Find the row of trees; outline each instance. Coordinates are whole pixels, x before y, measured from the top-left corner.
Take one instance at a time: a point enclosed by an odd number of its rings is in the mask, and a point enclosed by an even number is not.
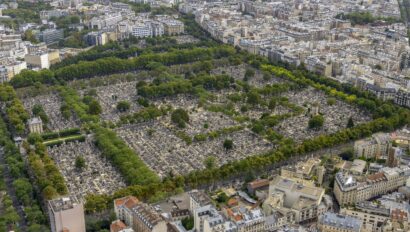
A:
[[[35,182],[45,200],[49,200],[54,198],[60,195],[66,195],[68,191],[63,177],[55,163],[49,155],[47,151],[47,147],[43,144],[43,140],[39,134],[30,134],[28,140],[32,146],[26,143],[25,148],[27,152],[30,169],[35,179]]]
[[[81,132],[79,128],[69,128],[67,129],[66,129],[54,132],[42,133],[41,136],[43,140],[47,140],[59,138],[68,136],[77,135],[81,134]]]
[[[102,109],[98,101],[91,96],[88,95],[83,98],[80,97],[75,90],[68,87],[59,87],[59,93],[63,101],[63,105],[62,105],[61,109],[63,116],[67,118],[71,117],[73,112],[74,112],[77,117],[83,122],[98,122],[99,120],[98,115],[101,113]]]
[[[396,23],[401,22],[401,19],[400,19],[393,17],[377,17],[372,15],[372,13],[368,12],[354,12],[346,14],[342,13],[341,13],[336,16],[336,18],[346,20],[350,20],[353,26],[354,25],[364,25],[373,23],[377,21],[385,21],[388,23]]]
[[[145,185],[155,183],[160,183],[159,177],[150,169],[144,163],[135,152],[128,147],[116,134],[117,133],[105,128],[99,127],[95,129],[95,136],[96,144],[102,153],[103,156],[109,159],[114,166],[115,166],[125,179],[128,184],[133,185]]]
[[[222,128],[217,130],[211,131],[205,134],[198,134],[194,135],[194,141],[204,141],[208,139],[214,139],[219,137],[223,135],[230,134],[237,131],[244,129],[244,127],[240,125],[236,126],[234,126]]]
[[[179,94],[194,94],[198,95],[204,90],[218,90],[231,87],[229,86],[234,82],[233,78],[226,75],[220,75],[214,76],[206,74],[203,74],[191,79],[176,78],[166,81],[161,81],[155,84],[155,80],[152,84],[139,84],[137,87],[138,95],[149,98],[162,97],[171,96]]]
[[[69,65],[78,63],[81,61],[94,61],[103,58],[114,57],[122,59],[126,59],[138,55],[148,54],[152,52],[167,52],[173,49],[191,49],[197,47],[211,47],[217,44],[203,41],[194,43],[179,44],[174,41],[172,44],[172,38],[164,37],[158,37],[154,38],[147,38],[146,40],[147,44],[145,49],[140,48],[132,46],[131,47],[126,44],[135,42],[133,41],[123,41],[122,43],[116,42],[111,42],[101,46],[96,46],[89,50],[79,53],[78,55],[67,58],[60,62],[52,65],[51,69],[55,70]]]
[[[143,122],[155,119],[159,117],[167,114],[170,110],[169,108],[158,108],[154,106],[148,106],[136,112],[131,114],[129,114],[120,116],[120,120],[117,124],[117,126],[119,126],[123,124]]]
[[[38,72],[26,70],[17,75],[9,82],[16,88],[31,86],[38,82],[40,83],[53,85],[77,79],[91,78],[91,77],[116,73],[133,71],[146,68],[147,65],[153,62],[157,62],[166,65],[170,65],[186,63],[205,60],[217,59],[223,57],[227,57],[235,52],[233,48],[226,46],[217,46],[219,47],[205,48],[197,48],[186,50],[171,51],[166,53],[154,54],[144,54],[138,57],[131,59],[122,59],[111,57],[99,59],[95,61],[85,61],[70,65],[54,70],[43,70]]]
[[[7,128],[6,124],[2,118],[0,118],[0,145],[4,148],[5,164],[8,168],[12,179],[13,179],[12,186],[14,189],[20,205],[24,207],[24,211],[28,225],[27,231],[31,232],[44,231],[48,231],[46,218],[40,207],[35,190],[35,188],[29,180],[27,170],[19,150],[10,138],[10,134]],[[4,196],[2,203],[2,212],[0,216],[0,231],[5,231],[9,230],[11,225],[16,225],[21,219],[13,207],[11,199],[7,196]],[[4,182],[0,181],[2,190],[5,190]],[[3,168],[1,171],[2,177],[5,171]]]
[[[12,199],[6,194],[4,194],[1,199],[0,204],[1,205],[0,209],[2,213],[0,216],[0,230],[2,231],[6,231],[10,229],[18,229],[14,226],[19,222],[20,218],[17,212],[12,203]],[[5,191],[4,187],[0,190]]]
[[[0,87],[0,101],[4,103],[5,103],[5,114],[6,112],[8,122],[12,125],[14,131],[18,134],[23,134],[25,130],[26,126],[26,123],[29,118],[29,116],[24,107],[22,103],[17,97],[12,87],[6,84],[1,84]]]

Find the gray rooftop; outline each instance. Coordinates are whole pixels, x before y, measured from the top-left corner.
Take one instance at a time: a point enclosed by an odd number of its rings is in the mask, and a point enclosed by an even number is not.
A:
[[[345,215],[336,214],[334,213],[328,212],[323,215],[319,217],[319,223],[325,225],[330,226],[341,229],[345,229],[351,231],[360,232],[362,222],[360,219],[353,217]]]

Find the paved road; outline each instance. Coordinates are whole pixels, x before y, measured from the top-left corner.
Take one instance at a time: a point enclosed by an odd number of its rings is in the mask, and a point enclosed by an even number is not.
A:
[[[25,215],[23,210],[16,196],[15,190],[12,185],[13,179],[10,174],[10,173],[9,169],[7,165],[5,165],[5,160],[3,147],[0,147],[0,165],[4,167],[3,171],[4,169],[3,177],[5,181],[6,187],[7,192],[11,199],[12,199],[13,205],[17,212],[20,217],[19,228],[23,231],[27,231],[27,222],[24,216]]]

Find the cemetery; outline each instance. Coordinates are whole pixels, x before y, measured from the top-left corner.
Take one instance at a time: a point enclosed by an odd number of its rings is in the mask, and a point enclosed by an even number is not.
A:
[[[291,102],[304,108],[304,113],[297,116],[288,118],[284,120],[274,128],[281,134],[287,137],[291,137],[298,142],[318,136],[322,134],[327,134],[334,133],[342,129],[346,128],[350,117],[352,118],[355,124],[363,123],[371,120],[370,115],[354,106],[336,99],[331,100],[323,93],[310,87],[301,91],[290,91],[282,95],[288,98],[290,103]],[[319,114],[324,117],[324,125],[318,129],[309,129],[308,126],[309,119],[313,116]]]
[[[97,77],[86,81],[75,81],[69,84],[77,90],[79,96],[93,96],[101,106],[100,121],[110,122],[114,131],[141,159],[146,165],[161,177],[171,174],[185,174],[191,171],[206,168],[206,160],[213,157],[217,166],[274,150],[282,138],[289,138],[298,143],[322,134],[331,134],[347,127],[348,121],[352,120],[355,125],[371,120],[370,115],[357,107],[331,97],[311,87],[301,87],[297,90],[291,81],[273,76],[244,64],[233,66],[220,66],[211,70],[209,75],[210,79],[217,75],[227,75],[234,78],[229,84],[219,88],[204,89],[206,95],[199,95],[195,92],[183,90],[170,94],[142,96],[136,86],[144,79],[146,86],[152,86],[153,91],[164,91],[169,83],[176,85],[181,82],[195,89],[193,85],[195,77],[184,78],[184,74],[155,82],[156,75],[165,75],[166,70],[159,73],[154,71]],[[82,197],[89,193],[109,193],[119,186],[125,184],[120,175],[101,154],[93,142],[92,136],[64,143],[59,146],[50,147],[49,152],[58,165],[63,168],[62,173],[66,179],[69,190]],[[61,113],[62,99],[57,95],[39,96],[23,99],[24,105],[29,113],[35,104],[41,104],[49,119],[47,129],[58,130],[79,126],[74,120],[75,114],[67,120]],[[143,111],[147,105],[158,108],[166,108],[170,110],[161,116],[140,121],[122,121],[123,116],[131,115]],[[189,119],[183,126],[175,124],[171,118],[172,113],[178,109],[185,110]],[[259,121],[268,129],[277,134],[276,139],[269,139],[267,134],[257,132],[254,127]],[[77,156],[83,156],[86,163],[94,163],[80,170],[74,166]],[[322,125],[311,128],[310,121],[315,115],[323,118]],[[265,117],[277,117],[274,122],[262,123]],[[214,79],[212,84],[224,84],[223,79]],[[256,94],[257,103],[251,102],[251,93]],[[265,94],[266,87],[271,88],[273,92]],[[140,99],[145,99],[148,105],[141,104]],[[227,141],[231,143],[228,149],[225,145]],[[155,87],[163,84],[163,90]],[[119,109],[119,103],[127,106]],[[201,77],[205,82],[211,80]],[[271,100],[276,102],[271,106]],[[247,91],[245,85],[249,86]]]
[[[193,170],[205,168],[204,162],[207,157],[211,156],[215,157],[219,165],[235,160],[242,159],[249,156],[262,153],[273,148],[271,144],[247,129],[236,131],[230,134],[225,134],[213,139],[209,138],[204,141],[195,142],[188,144],[177,136],[170,125],[161,120],[125,126],[116,129],[116,133],[133,149],[137,152],[147,165],[156,171],[162,178],[171,172],[177,174],[183,174]],[[233,140],[233,145],[232,149],[225,149],[223,145],[225,139]]]
[[[26,111],[32,114],[32,110],[35,105],[41,105],[43,108],[49,120],[49,122],[45,126],[52,131],[61,130],[69,128],[78,127],[79,123],[72,117],[67,118],[63,116],[61,109],[62,105],[62,101],[58,94],[51,94],[47,95],[41,95],[30,98],[26,98],[22,99]]]
[[[87,194],[111,194],[121,187],[125,187],[124,180],[111,164],[110,162],[102,157],[101,153],[93,143],[93,138],[89,137],[83,142],[72,142],[66,143],[56,146],[48,147],[48,152],[57,165],[64,178],[70,193],[83,200]]]

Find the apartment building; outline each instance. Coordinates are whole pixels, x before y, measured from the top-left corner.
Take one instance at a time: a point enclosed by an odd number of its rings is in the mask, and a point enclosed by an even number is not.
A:
[[[22,70],[27,69],[27,63],[24,61],[19,61],[15,60],[17,61],[4,62],[2,66],[0,61],[0,83],[7,82],[11,80],[15,75],[19,74]]]
[[[47,29],[43,31],[42,31],[36,35],[38,39],[48,45],[51,44],[59,42],[60,40],[64,38],[64,30],[62,29]]]
[[[176,35],[184,33],[184,24],[181,22],[177,20],[176,20],[169,19],[160,21],[164,26],[164,31],[166,35]]]
[[[136,231],[141,232],[162,232],[167,230],[167,224],[165,220],[149,205],[144,203],[140,203],[136,205],[136,206],[132,208],[133,216],[133,224],[132,228]]]
[[[133,26],[132,25],[132,30],[131,34],[135,37],[140,38],[148,37],[152,37],[153,33],[153,32],[152,28],[151,23],[147,22],[143,23],[140,23]]]
[[[97,46],[104,45],[109,41],[108,38],[107,34],[104,32],[90,32],[84,36],[84,40],[88,45],[93,46]]]
[[[189,209],[192,213],[196,209],[204,206],[209,205],[213,202],[211,200],[204,192],[197,190],[190,190],[192,191],[188,192],[189,197],[189,201],[190,207]]]
[[[131,196],[127,196],[122,198],[116,199],[114,201],[114,211],[118,219],[124,222],[127,227],[132,227],[133,231],[144,232],[161,232],[166,231],[166,223],[160,214],[153,209],[150,205],[141,202],[135,197]]]
[[[83,204],[77,200],[76,196],[67,196],[69,197],[64,197],[48,201],[48,209],[50,224],[51,232],[73,231],[78,232],[86,232],[85,226],[84,211]]]
[[[215,209],[213,205],[209,204],[201,207],[196,208],[193,212],[194,220],[194,228],[196,232],[236,232],[237,228],[236,224],[231,221],[225,220],[224,216]]]
[[[133,215],[132,208],[134,208],[139,202],[139,200],[135,197],[131,196],[127,196],[122,198],[116,199],[114,201],[114,211],[116,215],[117,218],[124,222],[127,226],[131,226],[133,223]]]
[[[387,157],[388,153],[392,146],[391,138],[390,138],[389,134],[383,133],[377,133],[375,134],[374,134],[369,138],[358,140],[354,143],[354,152],[356,157],[363,157],[367,159],[372,158],[378,159],[382,157]]]
[[[47,69],[50,67],[49,56],[48,52],[46,51],[39,51],[34,53],[28,54],[25,56],[25,60],[28,66],[32,68]]]
[[[294,165],[284,166],[281,169],[281,176],[287,178],[291,178],[289,179],[295,178],[303,180],[310,180],[313,182],[314,177],[317,178],[316,181],[319,185],[322,184],[324,173],[325,175],[325,169],[324,167],[320,165],[320,160],[318,159],[311,158],[306,161],[302,162],[300,162]],[[318,108],[316,108],[317,110],[318,112]]]
[[[104,29],[115,28],[118,23],[124,19],[120,13],[113,13],[111,14],[107,14],[105,15],[92,18],[89,23],[89,28],[93,29],[97,29],[99,30]]]
[[[234,222],[237,228],[236,231],[239,232],[249,232],[264,231],[265,229],[265,219],[261,209],[250,209],[243,207],[239,206],[237,207],[224,209],[225,216],[233,222]]]
[[[319,217],[318,223],[318,227],[319,231],[324,232],[361,232],[362,226],[362,222],[357,218],[350,216],[349,216],[338,214],[328,212],[323,215]]]
[[[400,89],[397,93],[394,100],[395,103],[402,106],[410,107],[410,91],[407,91],[403,89]]]
[[[372,231],[377,232],[381,232],[382,230],[382,226],[388,221],[390,213],[388,209],[383,208],[370,202],[365,201],[365,202],[356,203],[355,208],[341,208],[339,213],[349,216],[353,217],[358,218],[363,221],[363,223],[367,225]]]
[[[381,171],[377,173],[362,177],[360,182],[357,178],[349,174],[341,172],[337,173],[335,177],[334,190],[334,194],[336,199],[340,205],[350,205],[378,196],[385,194],[398,188],[405,185],[407,179],[410,175],[410,168],[406,166],[399,166],[401,167],[390,168],[386,167],[381,169]]]
[[[288,223],[294,222],[298,223],[316,220],[318,215],[322,214],[320,206],[325,192],[324,188],[309,186],[299,183],[295,180],[277,176],[272,181],[269,188],[269,193],[268,197],[262,205],[265,215],[269,215],[278,210],[282,210],[284,215],[288,215]]]

